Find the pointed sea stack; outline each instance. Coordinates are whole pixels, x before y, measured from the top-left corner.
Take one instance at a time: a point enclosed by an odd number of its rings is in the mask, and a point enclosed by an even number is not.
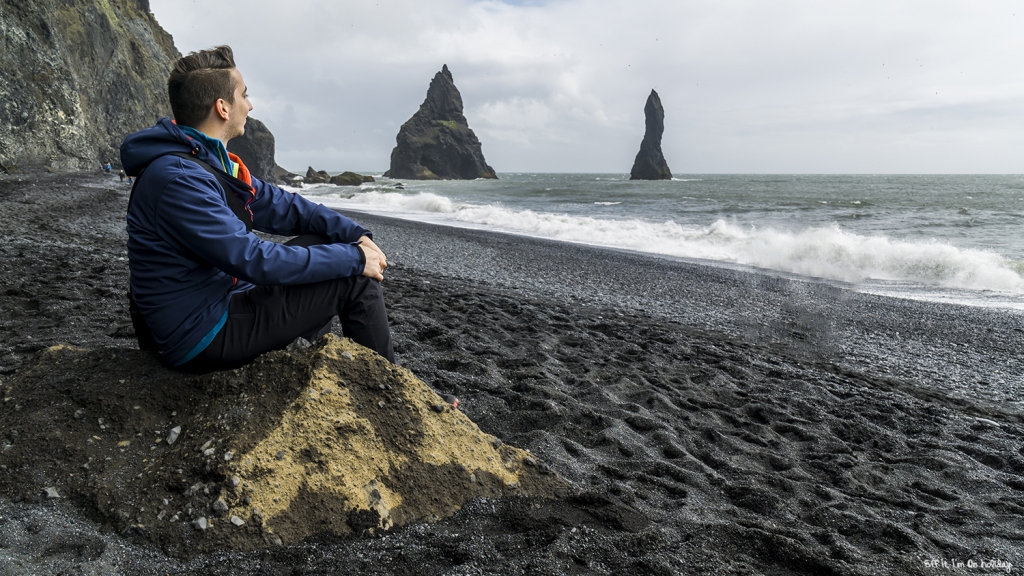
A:
[[[661,147],[661,141],[664,130],[664,110],[657,92],[652,89],[644,109],[646,121],[646,131],[631,171],[631,180],[652,180],[671,179],[672,175],[663,154]]]
[[[480,143],[463,114],[463,102],[446,64],[431,81],[426,98],[418,110],[401,128],[397,136],[397,145],[392,152],[390,169],[384,173],[385,177],[408,179],[458,179],[497,178],[494,170],[486,162],[483,156]]]

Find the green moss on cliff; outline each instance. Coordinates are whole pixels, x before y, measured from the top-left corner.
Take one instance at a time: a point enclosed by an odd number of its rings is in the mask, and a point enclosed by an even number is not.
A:
[[[97,0],[97,6],[100,10],[107,18],[110,23],[115,26],[119,25],[119,20],[117,15],[110,5],[109,0]]]
[[[30,167],[91,168],[106,160],[117,162],[119,144],[126,135],[151,123],[154,117],[170,115],[166,94],[166,76],[178,52],[169,36],[137,0],[37,0],[18,4],[18,9],[0,8],[0,29],[4,30],[4,50],[0,52],[0,67],[7,72],[0,76],[0,162]]]

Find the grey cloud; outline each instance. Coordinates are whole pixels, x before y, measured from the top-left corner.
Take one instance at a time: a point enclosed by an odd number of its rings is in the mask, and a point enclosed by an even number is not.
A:
[[[629,168],[643,132],[643,105],[650,88],[657,88],[666,108],[665,152],[676,172],[805,172],[1022,171],[1024,144],[1016,135],[1024,89],[1024,70],[1015,60],[1024,48],[1010,1],[962,5],[925,2],[682,2],[561,0],[547,3],[452,0],[357,3],[299,0],[283,3],[258,0],[244,3],[151,0],[152,10],[183,52],[230,42],[254,99],[257,116],[276,134],[280,159],[293,170],[311,163],[327,169],[385,170],[398,126],[416,110],[435,71],[447,63],[463,95],[468,119],[483,141],[485,157],[499,171],[626,172]]]

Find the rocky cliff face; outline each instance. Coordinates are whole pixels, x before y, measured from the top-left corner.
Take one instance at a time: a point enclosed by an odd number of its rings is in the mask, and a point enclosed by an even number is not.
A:
[[[661,142],[664,130],[664,110],[659,96],[653,88],[645,106],[646,129],[645,134],[631,171],[631,180],[650,180],[671,179],[672,175],[663,154],[661,147]]]
[[[0,131],[0,165],[70,170],[96,168],[104,161],[118,162],[117,150],[124,136],[153,123],[159,116],[171,116],[166,94],[167,75],[178,54],[170,35],[161,28],[149,10],[149,0],[0,0]]]
[[[252,175],[265,182],[276,183],[275,141],[274,137],[265,124],[255,118],[249,117],[246,122],[244,135],[230,140],[227,146],[229,151],[239,156]]]
[[[397,137],[397,145],[392,152],[390,168],[384,175],[393,178],[416,179],[461,179],[496,178],[495,172],[486,162],[482,153],[480,141],[469,127],[463,112],[463,102],[446,64],[431,81],[426,98],[416,113],[401,128]]]

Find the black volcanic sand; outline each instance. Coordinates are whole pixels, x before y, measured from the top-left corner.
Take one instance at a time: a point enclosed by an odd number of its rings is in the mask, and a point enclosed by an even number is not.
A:
[[[304,543],[244,553],[210,553],[185,561],[167,555],[60,499],[45,499],[49,479],[39,472],[36,493],[0,494],[0,574],[209,574],[947,574],[1020,573],[1024,562],[1024,455],[1020,395],[1021,314],[1004,311],[906,301],[859,294],[844,286],[607,250],[358,215],[390,257],[386,288],[399,362],[439,391],[457,394],[463,411],[485,431],[534,453],[574,486],[566,499],[480,498],[445,520],[347,540],[326,534]],[[102,175],[35,175],[0,178],[0,310],[0,365],[8,383],[46,346],[66,343],[93,349],[133,347],[123,296],[126,273],[123,222],[128,187]],[[51,432],[40,428],[0,439],[2,446]],[[47,470],[60,470],[60,454],[40,454]]]

